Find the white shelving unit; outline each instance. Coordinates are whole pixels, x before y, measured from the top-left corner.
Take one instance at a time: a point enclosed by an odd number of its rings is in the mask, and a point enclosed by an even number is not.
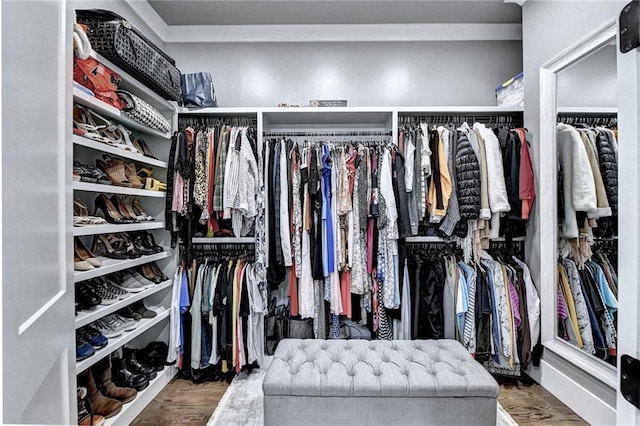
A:
[[[166,175],[168,154],[172,132],[165,132],[150,128],[135,121],[119,110],[78,88],[73,87],[73,102],[90,109],[101,116],[132,131],[134,136],[143,137],[158,160],[132,151],[128,151],[74,134],[71,141],[74,149],[74,159],[89,163],[105,154],[133,162],[142,167],[152,167],[156,178],[164,181]],[[135,347],[135,340],[152,329],[160,336],[165,335],[170,314],[168,301],[173,283],[172,278],[161,283],[109,305],[78,312],[75,318],[75,330],[80,328],[141,300],[145,300],[145,306],[158,314],[155,318],[141,318],[136,329],[111,339],[106,347],[97,350],[93,356],[76,363],[76,372],[80,373],[128,343]],[[138,231],[161,232],[165,227],[163,208],[166,192],[82,182],[73,182],[73,190],[90,204],[89,199],[100,193],[138,196],[146,211],[152,211],[156,217],[155,221],[119,225],[113,224],[74,227],[72,231],[74,237],[89,237],[101,234]],[[160,244],[165,244],[163,252],[137,258],[121,260],[99,257],[104,265],[89,271],[74,271],[73,284],[151,262],[156,262],[166,275],[171,276],[169,272],[173,267],[170,262],[174,254],[163,238],[159,238]],[[177,110],[175,104],[165,100],[143,84],[93,50],[91,56],[121,76],[120,89],[127,90],[149,103],[175,126]],[[162,370],[144,391],[140,392],[134,401],[124,405],[122,411],[116,416],[107,420],[106,425],[129,424],[173,377],[177,371],[175,367],[169,366]]]
[[[74,236],[82,236],[112,233],[138,231],[160,229],[164,228],[166,222],[156,221],[152,221],[150,222],[145,222],[130,224],[115,224],[97,225],[74,227]]]
[[[164,252],[154,254],[140,257],[135,259],[127,259],[123,260],[106,258],[98,255],[98,259],[102,262],[103,266],[87,271],[74,271],[74,282],[78,282],[105,275],[154,261],[165,259],[170,257],[173,254],[165,250]]]
[[[156,378],[152,380],[147,388],[137,394],[137,396],[132,402],[124,404],[120,413],[112,418],[106,419],[105,426],[127,425],[131,423],[155,397],[171,380],[178,370],[173,366],[166,366],[163,370],[159,372]]]
[[[77,135],[73,135],[73,141],[74,145],[92,149],[100,152],[112,154],[123,158],[132,160],[136,162],[150,165],[163,168],[167,168],[167,163],[163,161],[158,160],[134,152],[128,151],[83,137]]]
[[[170,279],[138,293],[131,293],[131,295],[125,299],[121,300],[110,305],[101,305],[92,310],[83,310],[78,313],[75,319],[75,328],[77,329],[82,327],[107,315],[132,304],[149,296],[157,293],[171,286],[173,281]]]
[[[80,182],[75,181],[72,188],[77,191],[104,193],[128,195],[147,197],[153,197],[164,198],[166,194],[164,191],[156,191],[141,189],[117,186],[115,185],[108,185]]]
[[[96,350],[95,354],[81,361],[76,363],[76,373],[78,374],[95,364],[109,355],[119,348],[130,342],[134,339],[154,326],[169,318],[170,312],[169,308],[161,311],[157,311],[157,316],[153,318],[144,318],[140,320],[137,328],[128,332],[123,332],[123,334],[115,338],[109,339],[109,343],[103,348]]]

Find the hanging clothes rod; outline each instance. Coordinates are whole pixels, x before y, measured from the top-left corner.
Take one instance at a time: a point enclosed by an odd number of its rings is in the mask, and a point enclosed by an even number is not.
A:
[[[400,125],[410,125],[417,124],[422,122],[430,125],[445,124],[454,124],[458,125],[465,122],[469,123],[480,122],[486,124],[508,125],[521,126],[523,122],[523,114],[518,111],[513,113],[483,114],[438,114],[414,116],[401,116],[397,119]]]
[[[559,112],[557,115],[557,123],[563,123],[572,125],[581,124],[587,125],[593,127],[599,126],[606,127],[613,127],[617,126],[617,113],[613,112],[595,113],[588,112],[582,113],[574,113],[566,112],[568,113]]]
[[[256,117],[237,116],[233,117],[228,116],[224,117],[200,116],[183,116],[179,118],[178,123],[180,128],[191,126],[213,127],[220,125],[243,126],[257,126],[257,121]]]
[[[330,131],[328,132],[267,132],[263,133],[263,137],[345,137],[368,136],[378,136],[385,137],[392,136],[392,132],[388,131],[350,131],[340,132]]]

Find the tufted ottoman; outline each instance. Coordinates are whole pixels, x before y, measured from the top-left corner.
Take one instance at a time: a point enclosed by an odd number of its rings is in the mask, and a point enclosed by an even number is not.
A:
[[[264,425],[352,424],[445,425],[495,425],[499,387],[493,377],[455,340],[387,341],[341,340],[306,340],[288,339],[280,342],[263,383],[264,399]]]

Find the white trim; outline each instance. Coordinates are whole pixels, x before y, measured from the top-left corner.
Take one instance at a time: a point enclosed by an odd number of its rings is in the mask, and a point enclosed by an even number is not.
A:
[[[191,26],[179,25],[168,26],[166,36],[162,39],[167,43],[196,43],[200,42],[221,43],[297,42],[354,42],[443,41],[522,41],[522,24],[481,24],[475,23],[463,24],[433,23],[428,24],[324,24],[302,25],[195,25]]]
[[[590,424],[599,425],[608,425],[615,424],[616,411],[614,406],[602,399],[602,396],[597,393],[592,389],[584,386],[582,381],[578,382],[567,373],[564,368],[561,369],[556,367],[556,363],[562,363],[561,360],[556,359],[551,362],[543,359],[539,368],[540,376],[539,383],[561,401]],[[611,394],[616,391],[610,390]]]
[[[205,237],[195,237],[190,241],[194,244],[255,244],[255,237],[211,237],[213,238]]]
[[[601,399],[599,395],[609,392],[615,393],[617,386],[616,369],[557,337],[557,246],[558,242],[557,199],[557,161],[556,120],[557,112],[568,109],[559,109],[557,103],[557,74],[608,43],[616,35],[616,20],[612,18],[604,24],[548,61],[540,67],[540,146],[544,147],[540,152],[540,187],[537,193],[541,195],[539,202],[547,207],[540,210],[540,234],[541,326],[542,342],[546,349],[543,363],[551,373],[541,375],[541,384],[589,422],[600,424],[610,424],[615,417],[615,407]],[[574,369],[579,372],[580,380],[572,379],[570,369]]]
[[[158,191],[125,187],[113,185],[107,185],[74,181],[73,184],[73,191],[97,192],[99,193],[118,194],[162,198],[166,196],[166,191]]]
[[[618,242],[618,273],[619,281],[618,285],[619,295],[625,295],[619,299],[618,324],[624,324],[618,328],[618,356],[625,354],[640,359],[640,326],[639,322],[640,292],[638,288],[640,233],[640,225],[638,213],[640,199],[638,161],[640,154],[638,143],[640,136],[640,120],[638,116],[640,109],[640,52],[635,49],[625,54],[617,52],[618,105],[619,139],[619,154],[618,174],[619,212],[618,223],[622,224]],[[617,397],[617,424],[640,424],[640,410],[626,401],[619,391]],[[626,5],[627,0],[619,2],[620,10]]]
[[[107,224],[101,225],[79,226],[73,227],[73,236],[84,236],[111,233],[125,232],[149,230],[160,229],[164,229],[165,225],[165,222],[159,221],[151,221],[147,222],[126,224]]]

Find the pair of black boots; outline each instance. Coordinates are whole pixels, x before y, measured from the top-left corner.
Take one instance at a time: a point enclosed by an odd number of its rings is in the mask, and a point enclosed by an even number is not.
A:
[[[137,349],[123,348],[121,357],[114,355],[112,358],[112,375],[114,383],[118,386],[125,387],[130,387],[140,391],[146,389],[149,385],[150,381],[157,377],[157,372],[155,368],[142,363],[138,360]]]

